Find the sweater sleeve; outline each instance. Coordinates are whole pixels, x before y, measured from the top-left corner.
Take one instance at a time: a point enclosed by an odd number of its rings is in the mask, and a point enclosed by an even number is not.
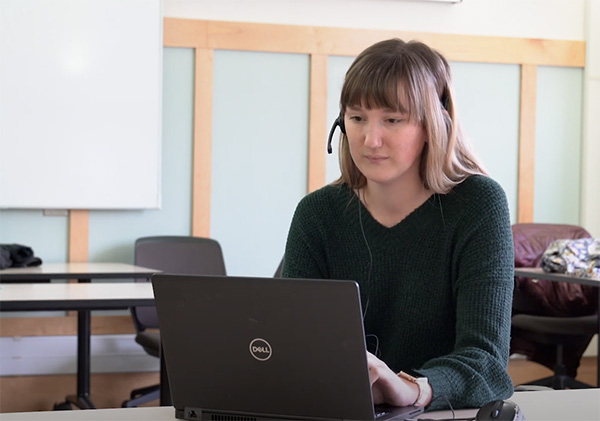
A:
[[[455,233],[455,248],[452,253],[454,263],[453,284],[453,293],[456,304],[456,343],[452,353],[428,361],[417,371],[430,379],[436,400],[431,404],[431,409],[448,406],[442,396],[458,407],[479,407],[492,400],[509,398],[513,392],[513,384],[507,371],[509,353],[512,298],[514,282],[514,255],[508,207],[505,195],[501,187],[488,178],[478,185],[476,191],[466,187],[457,190],[464,199],[461,204],[462,214]]]

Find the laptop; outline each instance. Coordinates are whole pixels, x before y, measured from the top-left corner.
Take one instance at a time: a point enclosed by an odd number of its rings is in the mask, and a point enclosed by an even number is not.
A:
[[[374,407],[368,373],[364,332],[358,283],[350,281],[182,275],[160,273],[152,277],[164,356],[176,418],[187,420],[245,421],[302,420],[403,420],[413,418],[424,410],[420,407]]]

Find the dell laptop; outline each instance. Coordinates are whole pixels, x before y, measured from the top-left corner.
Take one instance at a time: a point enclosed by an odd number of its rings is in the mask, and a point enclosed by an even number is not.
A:
[[[419,407],[374,407],[367,367],[365,340],[358,284],[352,281],[177,275],[163,274],[153,275],[152,280],[166,366],[176,418],[188,420],[249,421],[298,420],[403,420],[413,418],[424,410]]]

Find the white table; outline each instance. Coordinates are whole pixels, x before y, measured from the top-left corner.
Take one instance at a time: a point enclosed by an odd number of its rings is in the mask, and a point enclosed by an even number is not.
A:
[[[48,263],[37,267],[17,268],[9,268],[0,271],[0,311],[65,311],[74,310],[78,311],[77,392],[75,396],[68,396],[64,405],[73,404],[82,409],[91,409],[96,408],[89,398],[90,384],[90,310],[122,309],[134,306],[153,305],[155,300],[150,282],[104,283],[91,283],[91,279],[122,279],[143,278],[148,279],[159,270],[121,263]],[[49,279],[77,279],[79,283],[38,283]]]
[[[82,263],[45,263],[39,266],[34,267],[14,268],[8,268],[0,270],[0,282],[31,282],[49,279],[77,279],[81,281],[93,279],[147,278],[153,274],[160,271],[153,269],[122,263],[92,263],[84,262]]]
[[[522,277],[534,279],[542,279],[557,282],[565,282],[596,287],[598,291],[599,300],[598,301],[600,306],[600,279],[594,278],[585,278],[566,274],[546,272],[540,268],[515,268],[514,273],[515,277]],[[599,316],[597,329],[598,337],[597,360],[597,385],[600,385],[600,318]]]
[[[527,421],[600,421],[600,389],[579,389],[577,390],[569,390],[534,392],[517,392],[510,399],[519,405]],[[164,407],[149,407],[118,409],[104,409],[89,411],[55,411],[20,413],[10,413],[0,414],[0,421],[107,421],[111,420],[150,421],[170,421],[175,420],[174,407],[162,406]],[[421,414],[419,418],[442,419],[453,417],[450,411],[437,411]],[[454,411],[457,418],[474,417],[477,411],[476,409]]]

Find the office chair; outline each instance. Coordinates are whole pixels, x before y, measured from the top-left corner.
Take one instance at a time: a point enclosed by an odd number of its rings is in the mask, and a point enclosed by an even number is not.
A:
[[[594,387],[575,380],[580,360],[592,337],[597,332],[598,320],[598,295],[595,288],[583,285],[523,278],[515,278],[515,290],[511,334],[511,353],[525,354],[528,359],[541,364],[553,370],[553,374],[548,377],[529,382],[524,386],[518,386],[515,390],[527,390],[527,385],[547,386],[556,389]],[[512,225],[515,254],[515,267],[540,267],[543,253],[553,241],[560,239],[575,239],[592,237],[585,229],[574,225],[529,223]]]
[[[284,260],[284,258],[282,258],[274,274],[275,279],[276,278],[280,278],[282,273],[283,264]]]
[[[226,275],[224,259],[220,245],[216,240],[208,238],[181,236],[155,236],[140,238],[135,242],[135,265],[161,270],[166,273],[180,274]],[[130,308],[136,332],[135,341],[141,345],[148,354],[156,357],[160,357],[160,333],[155,329],[158,329],[158,321],[155,306]],[[160,385],[153,385],[147,387],[136,389],[131,392],[130,399],[123,402],[122,407],[135,407],[139,405],[160,398]]]

